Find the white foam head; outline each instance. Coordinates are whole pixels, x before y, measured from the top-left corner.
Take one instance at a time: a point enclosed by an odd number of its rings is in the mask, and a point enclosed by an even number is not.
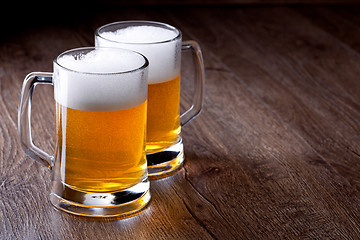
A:
[[[117,30],[107,31],[105,25],[103,28],[103,32],[98,31],[98,35],[96,35],[95,40],[96,46],[105,47],[114,47],[130,49],[141,53],[147,57],[149,61],[149,84],[159,83],[171,80],[178,76],[180,74],[181,54],[181,33],[175,28],[163,28],[161,23],[154,23],[160,25],[158,26],[136,25],[123,28],[120,23],[119,23],[110,24],[113,29],[118,24],[119,25]]]
[[[54,89],[55,100],[62,105],[74,109],[88,111],[111,111],[131,108],[139,105],[145,101],[147,97],[147,68],[143,69],[146,64],[146,59],[139,54],[129,51],[121,49],[101,48],[85,48],[69,51],[59,56],[54,63]]]

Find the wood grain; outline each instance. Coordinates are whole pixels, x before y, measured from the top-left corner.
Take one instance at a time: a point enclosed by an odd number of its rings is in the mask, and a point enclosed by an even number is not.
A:
[[[68,19],[31,20],[24,26],[0,39],[0,239],[360,239],[360,84],[358,80],[360,56],[360,22],[358,6],[267,7],[227,7],[195,6],[117,7],[111,8],[89,9],[86,14]],[[51,173],[25,155],[18,144],[17,133],[17,109],[22,81],[26,74],[33,71],[52,71],[52,59],[64,50],[93,44],[93,31],[105,23],[128,19],[140,19],[167,22],[181,29],[185,40],[194,39],[202,46],[205,62],[207,79],[204,109],[199,117],[183,129],[186,159],[184,168],[173,176],[151,182],[152,202],[142,213],[127,219],[97,219],[78,217],[58,211],[51,206],[48,197]],[[34,93],[32,126],[36,144],[49,152],[53,152],[53,95],[51,87],[38,86]],[[183,56],[182,109],[187,107],[191,98],[191,62]]]

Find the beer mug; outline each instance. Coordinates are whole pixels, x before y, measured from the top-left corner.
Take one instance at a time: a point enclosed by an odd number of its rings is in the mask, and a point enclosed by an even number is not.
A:
[[[145,207],[150,200],[149,181],[147,175],[147,168],[145,144],[146,131],[147,85],[148,60],[142,55],[129,50],[90,47],[70,50],[59,55],[53,62],[53,73],[34,72],[27,75],[23,83],[18,114],[18,122],[20,143],[27,154],[50,169],[52,173],[50,200],[54,206],[64,211],[78,215],[99,217],[122,216],[134,213]],[[31,133],[31,102],[33,91],[38,84],[49,84],[54,86],[55,118],[55,142],[54,155],[50,155],[33,144]]]
[[[147,136],[146,145],[149,176],[153,178],[160,178],[171,174],[181,167],[184,160],[183,145],[181,135],[181,128],[197,116],[200,112],[202,105],[204,86],[204,66],[200,46],[194,41],[186,41],[182,42],[182,36],[180,30],[167,24],[157,22],[141,21],[125,21],[107,24],[97,29],[95,33],[95,45],[101,47],[115,47],[129,49],[139,52],[146,56],[149,61],[147,128]],[[195,59],[195,66],[194,89],[193,101],[191,107],[179,117],[180,85],[181,51],[191,50]]]

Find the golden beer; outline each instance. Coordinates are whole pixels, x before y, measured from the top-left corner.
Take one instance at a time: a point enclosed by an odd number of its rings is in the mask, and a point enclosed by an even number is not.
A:
[[[146,176],[146,155],[144,141],[145,137],[146,113],[147,101],[137,106],[127,109],[112,111],[99,112],[78,110],[66,107],[56,102],[56,114],[55,127],[57,139],[56,140],[56,158],[60,163],[57,168],[58,174],[66,184],[73,188],[81,191],[98,192],[111,192],[120,191],[133,186],[143,180],[143,176]]]
[[[180,75],[181,53],[181,35],[178,30],[170,26],[165,26],[159,23],[142,24],[144,23],[136,21],[134,22],[123,22],[124,26],[120,21],[118,28],[116,23],[105,26],[96,35],[95,40],[96,46],[109,47],[115,47],[129,49],[139,52],[146,56],[150,63],[149,67],[148,88],[148,105],[146,149],[148,154],[160,152],[177,143],[179,139],[181,130],[179,112],[180,90]],[[150,167],[153,165],[150,159]]]
[[[146,156],[146,127],[148,76],[148,60],[142,55],[136,52],[122,49],[87,47],[69,50],[59,55],[53,62],[54,69],[53,73],[36,72],[30,73],[25,77],[22,89],[18,113],[19,119],[19,135],[22,146],[27,154],[50,169],[52,173],[50,199],[51,203],[60,210],[77,215],[100,217],[129,216],[143,209],[149,202],[151,198]],[[55,122],[55,141],[54,154],[50,154],[34,145],[31,136],[31,98],[34,87],[38,84],[51,84],[54,88]]]
[[[181,134],[181,126],[189,122],[200,112],[202,99],[203,71],[203,67],[201,53],[196,42],[190,41],[183,43],[180,30],[170,25],[158,22],[142,21],[121,21],[107,24],[97,29],[95,35],[95,45],[102,47],[111,47],[129,49],[143,54],[149,60],[148,89],[148,106],[146,147],[148,166],[148,172],[150,177],[159,178],[164,177],[176,171],[182,164],[184,160],[184,151]],[[190,50],[199,63],[195,69],[196,82],[194,85],[194,92],[193,105],[180,117],[179,111],[180,95],[181,55],[183,50]]]
[[[176,143],[178,139],[181,130],[179,118],[179,109],[180,87],[180,74],[179,76],[169,81],[158,83],[148,85],[148,107],[147,134],[146,147],[148,153],[164,149]]]

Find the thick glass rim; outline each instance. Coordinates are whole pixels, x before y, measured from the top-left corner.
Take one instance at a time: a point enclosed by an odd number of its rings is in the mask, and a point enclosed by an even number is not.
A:
[[[65,51],[60,54],[56,57],[54,58],[53,63],[60,67],[61,68],[68,71],[82,74],[97,75],[108,75],[125,74],[132,73],[143,70],[149,66],[149,62],[147,58],[142,54],[138,52],[131,50],[119,48],[109,47],[79,47],[81,48],[76,48]],[[131,52],[141,56],[144,60],[144,64],[140,66],[130,70],[124,71],[104,72],[79,71],[64,66],[59,63],[57,60],[63,56],[68,55],[71,53],[76,53],[82,52],[87,53],[94,50],[98,50],[111,50],[120,51]]]
[[[102,26],[96,29],[95,34],[95,36],[107,41],[115,43],[127,44],[136,45],[141,45],[160,44],[167,43],[175,41],[181,39],[182,35],[181,31],[177,28],[171,25],[165,23],[153,21],[134,20],[130,20],[128,21],[123,21],[113,22]],[[112,39],[105,38],[101,35],[100,31],[104,30],[106,28],[116,25],[130,25],[133,24],[136,26],[158,26],[175,32],[178,34],[173,38],[169,39],[160,41],[148,42],[139,42],[133,43],[135,42],[122,41],[110,40]]]

